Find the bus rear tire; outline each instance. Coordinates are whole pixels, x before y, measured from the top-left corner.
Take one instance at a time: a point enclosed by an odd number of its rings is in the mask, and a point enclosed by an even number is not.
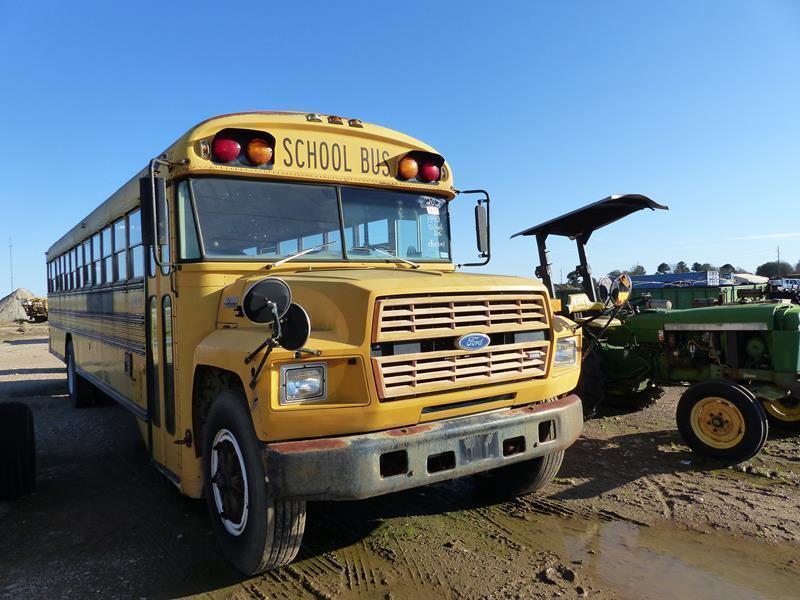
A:
[[[70,400],[75,408],[85,408],[95,404],[95,396],[93,386],[87,380],[77,373],[74,350],[72,341],[67,342],[66,354],[66,366],[67,382]]]
[[[306,508],[304,501],[277,499],[270,494],[261,455],[261,443],[255,435],[250,414],[246,409],[247,401],[241,392],[227,390],[220,393],[211,406],[203,432],[203,460],[205,492],[212,528],[225,556],[238,571],[247,576],[252,576],[290,563],[298,553],[305,528]]]
[[[478,480],[483,491],[493,496],[505,499],[529,494],[539,491],[553,480],[561,467],[565,451],[562,450],[545,455],[492,470],[479,476]]]
[[[31,493],[35,488],[36,463],[35,456],[35,437],[32,411],[27,405],[20,403],[5,403],[0,405],[0,500],[10,500]]]

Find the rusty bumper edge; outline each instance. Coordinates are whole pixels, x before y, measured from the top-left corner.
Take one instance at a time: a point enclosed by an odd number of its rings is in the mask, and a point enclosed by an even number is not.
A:
[[[339,500],[362,499],[473,474],[564,450],[576,440],[582,430],[583,418],[580,399],[573,394],[556,401],[360,435],[265,444],[263,451],[270,491],[278,497],[317,500]],[[405,453],[406,465],[404,472],[391,476],[381,476],[381,456],[390,452]],[[510,456],[503,456],[503,443],[506,439],[525,437],[524,450]],[[442,471],[429,472],[429,457],[451,456],[454,463]]]

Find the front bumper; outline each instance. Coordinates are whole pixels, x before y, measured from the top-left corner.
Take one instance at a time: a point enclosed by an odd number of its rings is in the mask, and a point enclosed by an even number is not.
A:
[[[361,499],[478,473],[566,449],[576,440],[582,430],[583,418],[580,399],[574,394],[555,401],[366,434],[265,444],[263,452],[269,487],[276,497],[316,500],[338,500]]]

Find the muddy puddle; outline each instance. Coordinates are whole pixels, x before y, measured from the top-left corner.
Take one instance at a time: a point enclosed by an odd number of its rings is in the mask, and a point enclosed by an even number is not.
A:
[[[710,599],[797,598],[800,579],[799,550],[789,545],[766,544],[716,533],[700,534],[681,530],[667,522],[645,527],[623,521],[566,520],[537,516],[529,527],[509,526],[519,540],[528,539],[531,548],[548,549],[543,540],[552,540],[555,551],[571,564],[579,563],[581,571],[602,589],[613,591],[613,597],[634,598],[683,599],[692,597]]]
[[[422,505],[433,506],[444,494],[461,490],[441,486],[431,494],[420,492],[402,495],[399,501],[408,512],[406,517],[375,501],[321,505],[314,516],[317,525],[297,562],[284,569],[236,586],[250,598],[264,592],[274,597],[361,598],[536,598],[549,596],[640,599],[709,599],[798,598],[797,586],[800,581],[800,551],[794,545],[765,543],[720,532],[702,534],[684,530],[665,520],[648,526],[616,518],[606,513],[577,512],[552,499],[499,504],[473,505],[450,511],[416,510]],[[370,531],[348,531],[348,526],[356,524],[351,510],[356,506]],[[233,588],[216,589],[214,597],[228,597]],[[338,533],[340,545],[326,546]]]

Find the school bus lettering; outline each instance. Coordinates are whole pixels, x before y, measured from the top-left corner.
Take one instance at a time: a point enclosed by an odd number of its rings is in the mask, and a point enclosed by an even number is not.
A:
[[[292,167],[339,172],[353,172],[348,160],[347,146],[336,142],[322,141],[318,143],[316,141],[285,137],[282,141],[282,145],[284,152],[283,167]]]
[[[569,392],[578,384],[581,332],[553,314],[547,290],[539,280],[457,272],[452,260],[449,210],[462,204],[443,158],[424,142],[366,123],[331,127],[326,118],[311,122],[303,114],[263,112],[215,117],[190,130],[51,246],[47,254],[50,349],[66,363],[70,400],[79,406],[92,400],[92,385],[101,389],[136,416],[151,461],[187,496],[206,499],[211,526],[225,556],[247,576],[289,563],[300,548],[308,500],[356,500],[491,470],[481,484],[512,493],[528,493],[545,484],[582,427],[581,401]],[[483,344],[458,344],[465,339],[481,339]],[[566,343],[575,352],[555,352]]]

